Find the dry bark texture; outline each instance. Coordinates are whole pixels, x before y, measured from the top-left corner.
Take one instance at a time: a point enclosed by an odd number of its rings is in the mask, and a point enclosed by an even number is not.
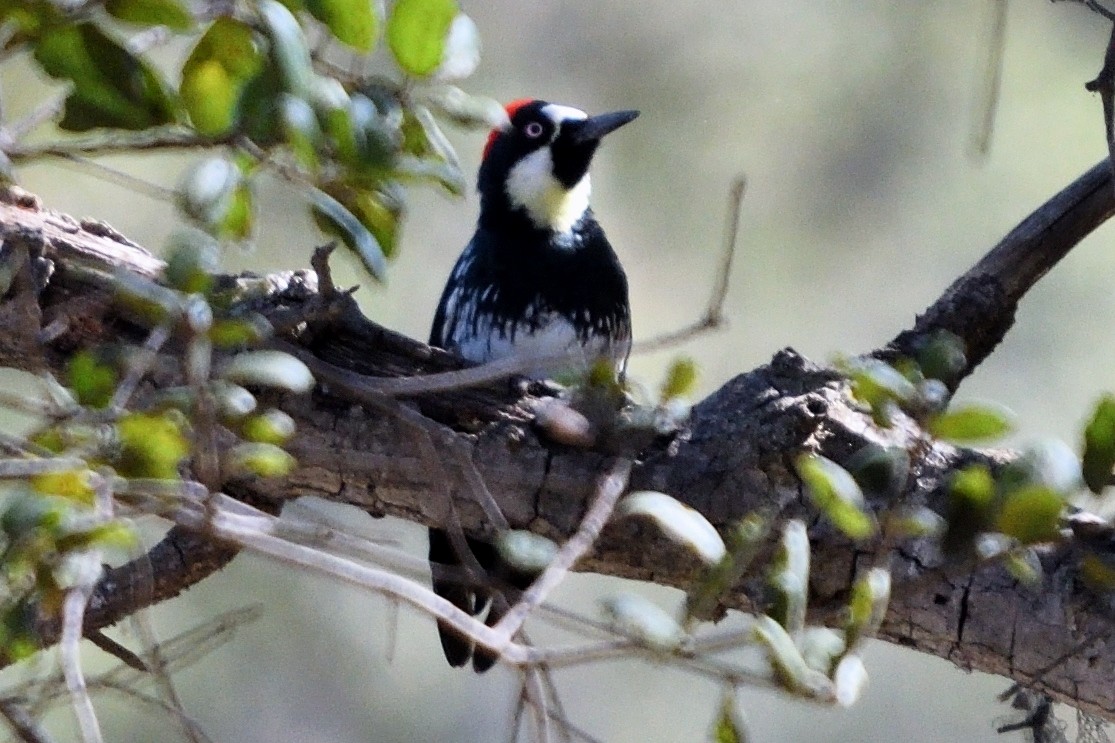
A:
[[[1093,594],[1077,581],[1078,547],[1070,541],[1043,552],[1045,575],[1041,587],[1020,586],[1000,565],[949,565],[931,543],[903,543],[889,558],[873,554],[878,545],[854,545],[817,520],[805,502],[791,462],[802,452],[818,452],[841,463],[869,442],[903,447],[911,453],[911,472],[898,498],[942,510],[948,476],[959,467],[977,461],[999,466],[1012,455],[983,453],[925,441],[910,420],[883,431],[849,401],[845,381],[786,348],[763,367],[738,375],[695,407],[688,433],[674,440],[653,442],[641,453],[631,485],[670,492],[721,528],[758,509],[808,521],[814,549],[811,611],[818,620],[833,620],[845,602],[851,579],[859,568],[888,558],[895,578],[895,595],[881,635],[885,639],[951,660],[959,666],[1003,674],[1090,711],[1115,720],[1115,643],[1108,643],[1113,618],[1110,597]],[[299,424],[292,447],[300,468],[283,481],[229,483],[228,493],[275,510],[286,499],[313,495],[430,525],[447,525],[451,496],[465,531],[484,534],[487,522],[474,496],[477,474],[512,525],[559,537],[574,531],[610,453],[563,448],[540,439],[530,424],[530,400],[503,383],[400,401],[356,402],[343,388],[328,384],[311,395],[276,400]],[[139,335],[115,310],[96,272],[121,269],[156,276],[161,262],[100,223],[79,223],[46,210],[33,198],[12,190],[0,196],[0,263],[16,277],[0,303],[0,365],[57,371],[73,349],[103,340]],[[1041,276],[1115,209],[1107,162],[1098,165],[1032,215],[878,356],[910,353],[927,333],[947,327],[969,344],[969,372],[992,351],[1010,327],[1017,302]],[[376,377],[408,376],[460,368],[453,357],[372,324],[361,316],[350,299],[320,294],[314,273],[306,271],[271,277],[251,305],[271,318],[286,340],[341,368]],[[88,630],[108,625],[147,604],[169,598],[227,563],[235,552],[200,535],[174,529],[146,560],[111,571],[101,583],[87,615]],[[611,526],[581,569],[684,587],[694,579],[695,564],[645,527],[625,521]],[[724,605],[748,610],[761,600],[758,580],[746,580]],[[428,416],[428,426],[398,413],[399,404]],[[44,640],[55,641],[57,628],[44,621]]]

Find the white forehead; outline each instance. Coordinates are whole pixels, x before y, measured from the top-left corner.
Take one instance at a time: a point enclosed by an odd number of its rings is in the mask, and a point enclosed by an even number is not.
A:
[[[587,113],[581,110],[568,106],[557,104],[548,104],[541,109],[543,114],[553,122],[558,125],[566,121],[578,121],[588,119]]]

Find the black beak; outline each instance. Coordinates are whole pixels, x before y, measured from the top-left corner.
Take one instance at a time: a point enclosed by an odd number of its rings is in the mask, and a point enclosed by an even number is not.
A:
[[[578,122],[567,122],[564,126],[570,130],[569,132],[574,143],[580,144],[599,141],[603,137],[637,118],[640,111],[632,110],[626,110],[596,115]]]

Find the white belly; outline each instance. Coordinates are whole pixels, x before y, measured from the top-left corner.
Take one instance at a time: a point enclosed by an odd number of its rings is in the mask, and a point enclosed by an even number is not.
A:
[[[458,340],[457,352],[464,358],[479,363],[512,357],[527,361],[523,374],[534,378],[548,378],[562,373],[582,372],[603,356],[620,366],[625,361],[626,349],[617,349],[603,337],[592,337],[587,344],[582,342],[572,324],[564,317],[556,316],[535,330],[521,328],[513,335],[487,331],[481,327],[476,335]],[[533,359],[537,359],[537,365],[529,363]]]

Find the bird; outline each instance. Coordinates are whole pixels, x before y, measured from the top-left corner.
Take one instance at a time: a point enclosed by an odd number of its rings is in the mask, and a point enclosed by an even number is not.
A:
[[[640,113],[630,109],[590,116],[578,108],[535,99],[520,99],[506,105],[506,123],[492,130],[485,145],[477,179],[480,207],[476,230],[451,271],[437,307],[430,335],[430,345],[446,349],[475,364],[509,358],[522,359],[525,377],[545,380],[566,371],[584,371],[603,361],[622,380],[631,346],[631,325],[627,278],[621,263],[590,207],[590,165],[603,137],[634,120]],[[510,602],[493,594],[492,581],[523,591],[532,580],[503,564],[494,545],[468,536],[465,542],[475,561],[490,576],[486,587],[438,576],[437,565],[459,566],[472,561],[462,559],[446,530],[431,528],[428,558],[434,569],[433,590],[472,616],[484,616],[489,627],[496,624]],[[478,674],[487,670],[499,659],[441,621],[437,622],[443,652],[450,665],[459,668],[470,661]]]

